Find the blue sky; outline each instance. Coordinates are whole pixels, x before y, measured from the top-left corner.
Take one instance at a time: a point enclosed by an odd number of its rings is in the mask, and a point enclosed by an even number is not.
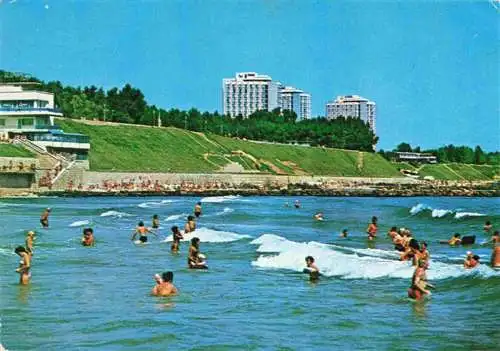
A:
[[[377,102],[377,131],[380,138],[379,148],[391,149],[402,140],[425,148],[450,144],[482,145],[488,151],[500,150],[498,12],[489,2],[415,1],[232,1],[227,0],[129,1],[3,0],[0,6],[0,68],[29,73],[45,80],[59,80],[66,84],[77,85],[120,86],[128,82],[142,90],[150,103],[166,108],[221,110],[221,79],[242,71],[254,71],[271,75],[275,79],[312,93],[313,115],[324,115],[324,104],[338,95],[359,94]]]

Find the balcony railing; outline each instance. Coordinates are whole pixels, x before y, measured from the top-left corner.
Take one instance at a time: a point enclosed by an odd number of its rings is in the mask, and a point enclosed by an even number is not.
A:
[[[77,143],[90,143],[90,139],[89,137],[85,135],[69,134],[47,135],[40,135],[34,134],[30,139],[35,142],[37,141],[48,142],[54,142]]]
[[[58,108],[47,108],[41,107],[21,106],[0,106],[0,112],[41,112],[58,113],[62,113],[62,110]]]

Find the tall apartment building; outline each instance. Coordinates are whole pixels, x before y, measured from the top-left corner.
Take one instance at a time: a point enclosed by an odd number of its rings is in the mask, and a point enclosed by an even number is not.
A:
[[[271,77],[267,75],[261,75],[254,72],[243,72],[236,74],[235,78],[227,78],[223,79],[223,110],[225,115],[229,115],[233,117],[240,115],[247,117],[257,110],[262,110],[271,111],[280,106],[279,92],[281,84],[273,81]]]
[[[359,118],[368,123],[371,129],[375,134],[376,130],[376,103],[360,96],[356,95],[349,95],[345,96],[337,96],[336,100],[326,103],[326,118],[331,119],[336,118],[341,116],[346,117],[352,117]]]
[[[284,110],[288,110],[293,111],[296,113],[298,120],[311,119],[311,95],[293,87],[287,86],[280,89],[281,107]]]
[[[261,75],[254,72],[237,73],[234,78],[227,78],[223,79],[223,113],[234,117],[240,115],[247,117],[257,110],[262,110],[271,111],[277,108],[286,109],[295,111],[299,119],[307,119],[311,117],[311,95],[292,87],[285,87],[279,82],[273,81],[271,77],[267,75]]]

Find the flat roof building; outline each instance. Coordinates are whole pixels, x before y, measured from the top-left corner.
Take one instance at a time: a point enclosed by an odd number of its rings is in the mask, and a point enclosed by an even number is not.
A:
[[[326,104],[326,118],[331,119],[336,118],[341,116],[359,118],[368,123],[372,131],[376,134],[376,103],[360,96],[356,95],[348,95],[344,96],[339,96],[333,101],[331,101]]]
[[[311,118],[311,95],[293,87],[287,86],[280,89],[281,105],[282,110],[289,110],[295,112],[298,120],[303,120]]]

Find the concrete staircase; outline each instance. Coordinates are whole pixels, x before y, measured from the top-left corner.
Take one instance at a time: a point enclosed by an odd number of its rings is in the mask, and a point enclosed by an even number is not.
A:
[[[84,173],[88,170],[89,166],[87,161],[76,160],[72,162],[59,173],[57,177],[53,179],[52,186],[52,191],[64,191],[69,190],[69,184],[72,183],[73,185],[73,189],[77,188],[79,184],[83,182]]]

